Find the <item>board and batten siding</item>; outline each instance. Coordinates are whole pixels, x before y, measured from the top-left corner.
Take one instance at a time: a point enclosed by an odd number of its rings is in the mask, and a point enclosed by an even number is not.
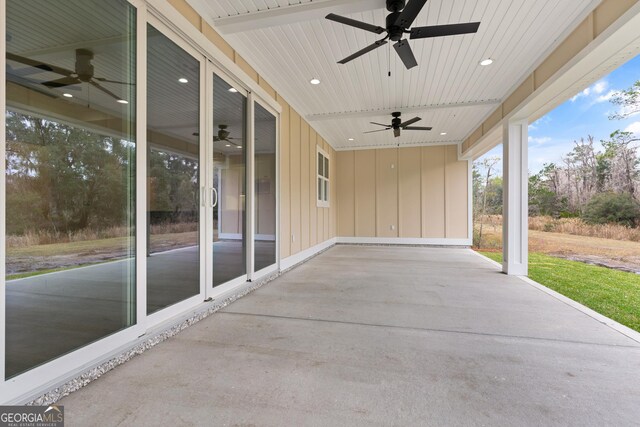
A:
[[[337,197],[338,203],[338,237],[419,238],[448,239],[467,239],[469,235],[468,224],[469,207],[468,186],[469,163],[465,160],[458,160],[457,146],[417,147],[348,151],[337,152],[336,178],[339,184]]]

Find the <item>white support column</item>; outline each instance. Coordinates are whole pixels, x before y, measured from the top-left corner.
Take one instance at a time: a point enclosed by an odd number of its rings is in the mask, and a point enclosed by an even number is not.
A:
[[[527,121],[518,121],[505,123],[503,131],[503,245],[503,272],[509,275],[528,275],[528,125]]]

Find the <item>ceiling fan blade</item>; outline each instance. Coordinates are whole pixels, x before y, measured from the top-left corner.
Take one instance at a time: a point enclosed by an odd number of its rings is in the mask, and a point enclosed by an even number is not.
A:
[[[6,57],[7,59],[27,65],[36,68],[46,71],[53,72],[65,76],[70,76],[75,73],[70,70],[50,64],[28,58],[11,53],[7,51]]]
[[[394,137],[399,137],[401,133],[401,132],[400,128],[394,128]]]
[[[413,39],[428,38],[446,36],[465,34],[476,33],[480,25],[480,22],[475,22],[471,23],[442,25],[419,27],[412,28],[410,32],[410,38]]]
[[[332,21],[351,26],[371,32],[378,34],[383,34],[386,30],[384,28],[363,22],[330,13],[325,18]]]
[[[122,98],[116,95],[107,89],[102,86],[98,83],[92,80],[88,82],[90,84],[118,101],[118,100],[122,100]]]
[[[407,40],[404,39],[394,44],[394,48],[407,69],[410,69],[418,65],[414,55],[410,46]]]
[[[408,120],[400,124],[400,127],[404,128],[411,125],[411,124],[416,123],[416,122],[421,120],[421,118],[417,117],[414,118],[409,120]]]
[[[95,80],[102,82],[118,84],[129,85],[134,86],[135,84],[136,83],[124,82],[118,81],[106,79],[107,78],[94,77]]]
[[[370,124],[372,124],[385,127],[389,128],[390,126],[388,125],[374,122],[370,122]]]
[[[41,94],[54,99],[59,98],[56,94],[43,88],[42,88],[40,84],[19,76],[13,74],[7,73],[6,75],[7,85],[14,84],[23,87],[27,89]]]
[[[376,41],[376,42],[345,58],[340,61],[337,62],[341,64],[346,64],[352,60],[357,58],[369,52],[386,44],[387,44],[386,38],[382,40]]]
[[[432,127],[413,127],[409,126],[407,127],[403,127],[403,130],[419,130],[428,131],[432,130]]]
[[[384,129],[376,130],[373,131],[363,132],[363,134],[367,134],[372,133],[385,131],[390,129],[392,128],[388,128]]]
[[[64,87],[81,83],[79,79],[71,77],[65,77],[63,78],[51,81],[43,82],[42,84],[50,88],[60,88]]]
[[[395,25],[399,26],[406,29],[410,27],[426,3],[427,0],[410,0],[409,2],[398,17],[395,23]]]

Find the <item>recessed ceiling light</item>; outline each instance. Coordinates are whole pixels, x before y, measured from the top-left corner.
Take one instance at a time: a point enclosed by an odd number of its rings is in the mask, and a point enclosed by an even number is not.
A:
[[[242,149],[242,146],[237,146],[237,148]]]
[[[447,135],[447,132],[441,132],[440,135],[443,136]]]
[[[316,85],[320,84],[320,80],[316,78],[314,78],[310,80],[310,82],[312,85]]]
[[[227,90],[232,93],[236,93],[238,92],[237,89],[236,89],[232,87],[229,89]]]
[[[354,138],[348,138],[348,141],[354,141]]]
[[[127,101],[123,99],[120,99],[116,101],[119,103],[124,104],[128,104],[128,101]]]
[[[492,64],[493,62],[494,61],[490,58],[487,58],[480,61],[480,65],[483,66],[487,66]]]
[[[180,78],[177,80],[181,83],[188,83],[188,79],[187,79],[183,77],[181,78]]]
[[[231,147],[231,145],[229,144],[224,145],[227,147]]]
[[[68,98],[72,98],[73,96],[72,94],[68,93],[63,93],[63,96]]]

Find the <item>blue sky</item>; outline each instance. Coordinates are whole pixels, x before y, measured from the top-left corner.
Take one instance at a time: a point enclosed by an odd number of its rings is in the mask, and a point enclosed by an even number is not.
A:
[[[616,91],[630,88],[640,77],[640,55],[617,69],[553,110],[529,126],[529,173],[537,173],[545,163],[560,162],[563,156],[572,150],[573,141],[591,135],[595,137],[597,150],[601,149],[600,141],[608,138],[611,133],[618,129],[633,132],[640,135],[640,113],[622,120],[608,120],[609,114],[616,111],[616,106],[608,101]],[[484,155],[501,157],[502,153],[501,145]]]

